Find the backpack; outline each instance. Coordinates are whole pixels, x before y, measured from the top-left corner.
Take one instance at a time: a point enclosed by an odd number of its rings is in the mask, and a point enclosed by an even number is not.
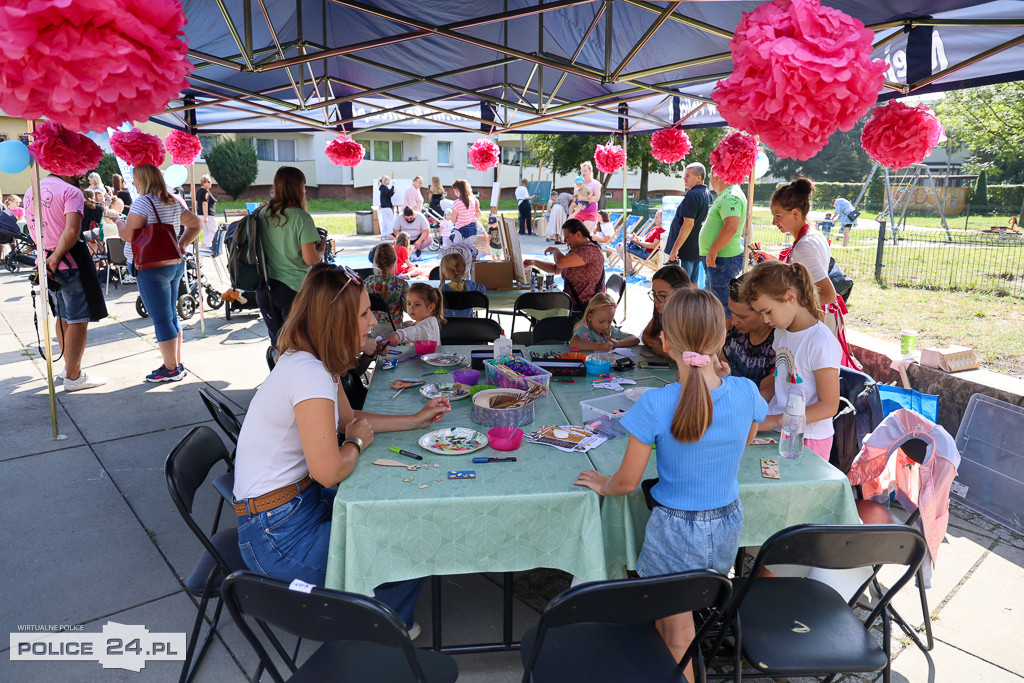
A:
[[[0,209],[0,238],[7,238],[6,242],[13,238],[22,236],[22,230],[18,225],[17,219],[13,213],[4,207]]]
[[[256,212],[245,216],[237,222],[230,240],[227,259],[230,280],[233,288],[244,291],[261,291],[267,287],[268,279],[266,271],[266,260]]]

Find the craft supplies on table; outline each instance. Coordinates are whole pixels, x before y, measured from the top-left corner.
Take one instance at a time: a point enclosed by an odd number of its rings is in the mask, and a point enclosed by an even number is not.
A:
[[[627,432],[621,425],[620,421],[635,403],[635,399],[630,398],[625,392],[592,399],[580,401],[584,425],[611,439],[615,439],[627,436]]]
[[[459,455],[469,453],[488,446],[487,436],[471,428],[461,427],[451,427],[443,429],[437,429],[421,436],[418,443],[422,448],[441,455]]]
[[[483,365],[487,382],[501,388],[516,389],[527,391],[538,384],[543,387],[545,394],[550,387],[550,382],[552,374],[524,359],[511,356],[501,356],[503,357],[485,361]]]
[[[505,408],[491,408],[491,402],[495,397],[504,396],[513,396],[517,398],[521,396],[526,392],[499,389],[488,389],[474,394],[472,401],[471,418],[473,422],[479,425],[489,427],[509,427],[519,424],[528,424],[533,422],[535,418],[535,402],[531,401],[525,405]]]
[[[550,425],[543,426],[527,435],[527,440],[531,443],[537,443],[550,446],[566,452],[585,452],[600,445],[606,441],[607,437],[597,433],[586,427],[567,425]]]

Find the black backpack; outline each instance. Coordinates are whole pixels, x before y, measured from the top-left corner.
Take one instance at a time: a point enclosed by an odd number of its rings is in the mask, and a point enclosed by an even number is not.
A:
[[[0,209],[0,238],[4,238],[4,243],[9,242],[13,238],[22,236],[22,230],[18,225],[16,216],[9,210],[4,207]]]
[[[265,289],[267,285],[266,260],[256,212],[246,215],[237,222],[230,240],[227,257],[230,280],[233,288],[244,291],[259,291]]]

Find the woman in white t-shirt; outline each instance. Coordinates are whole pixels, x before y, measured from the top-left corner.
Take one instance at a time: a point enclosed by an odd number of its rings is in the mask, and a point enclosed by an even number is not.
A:
[[[451,409],[446,399],[433,399],[413,415],[382,415],[353,410],[338,380],[354,367],[368,330],[376,323],[365,288],[352,270],[319,263],[308,272],[278,339],[279,361],[258,390],[249,407],[238,440],[233,494],[238,521],[239,548],[246,565],[253,571],[287,580],[297,579],[320,586],[324,585],[334,499],[337,485],[352,472],[363,449],[373,443],[375,433],[427,427]],[[409,628],[413,628],[413,610],[424,580],[416,579],[377,586],[374,597],[397,611]]]

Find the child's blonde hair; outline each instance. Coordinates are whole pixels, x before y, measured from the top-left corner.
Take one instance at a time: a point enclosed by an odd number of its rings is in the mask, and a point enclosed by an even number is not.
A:
[[[22,200],[17,195],[11,194],[6,197],[4,201],[5,205],[9,207],[15,204],[20,202]]]
[[[381,243],[376,249],[374,253],[374,266],[383,274],[384,269],[389,269],[394,267],[397,261],[397,256],[393,246],[386,243]]]
[[[437,318],[439,326],[443,326],[446,321],[443,315],[443,298],[440,290],[422,282],[418,282],[410,285],[408,291],[410,295],[414,293],[424,299],[433,309],[432,315]]]
[[[683,287],[674,291],[666,303],[662,319],[662,328],[667,345],[679,352],[690,352],[715,357],[724,345],[726,326],[723,305],[711,292],[690,287]],[[713,418],[713,404],[709,388],[701,375],[700,367],[693,365],[683,365],[680,369],[681,388],[680,397],[673,417],[671,431],[676,440],[683,443],[698,442],[710,426]]]
[[[824,314],[821,308],[818,290],[805,266],[798,263],[784,263],[780,261],[767,261],[757,265],[745,275],[739,294],[741,300],[749,305],[760,296],[767,296],[777,301],[785,301],[786,292],[791,289],[795,292],[798,303],[802,306],[817,320],[824,322]]]
[[[403,231],[398,231],[395,235],[395,246],[403,246],[407,248],[410,246],[410,239],[407,233]]]
[[[598,309],[611,306],[613,309],[617,306],[615,300],[611,295],[606,292],[601,292],[594,295],[589,302],[580,321],[574,329],[574,334],[578,333],[583,327],[590,327],[590,318]]]
[[[461,253],[457,251],[451,251],[442,257],[440,263],[440,269],[441,273],[445,279],[450,281],[459,282],[465,279],[467,266],[465,259]]]

